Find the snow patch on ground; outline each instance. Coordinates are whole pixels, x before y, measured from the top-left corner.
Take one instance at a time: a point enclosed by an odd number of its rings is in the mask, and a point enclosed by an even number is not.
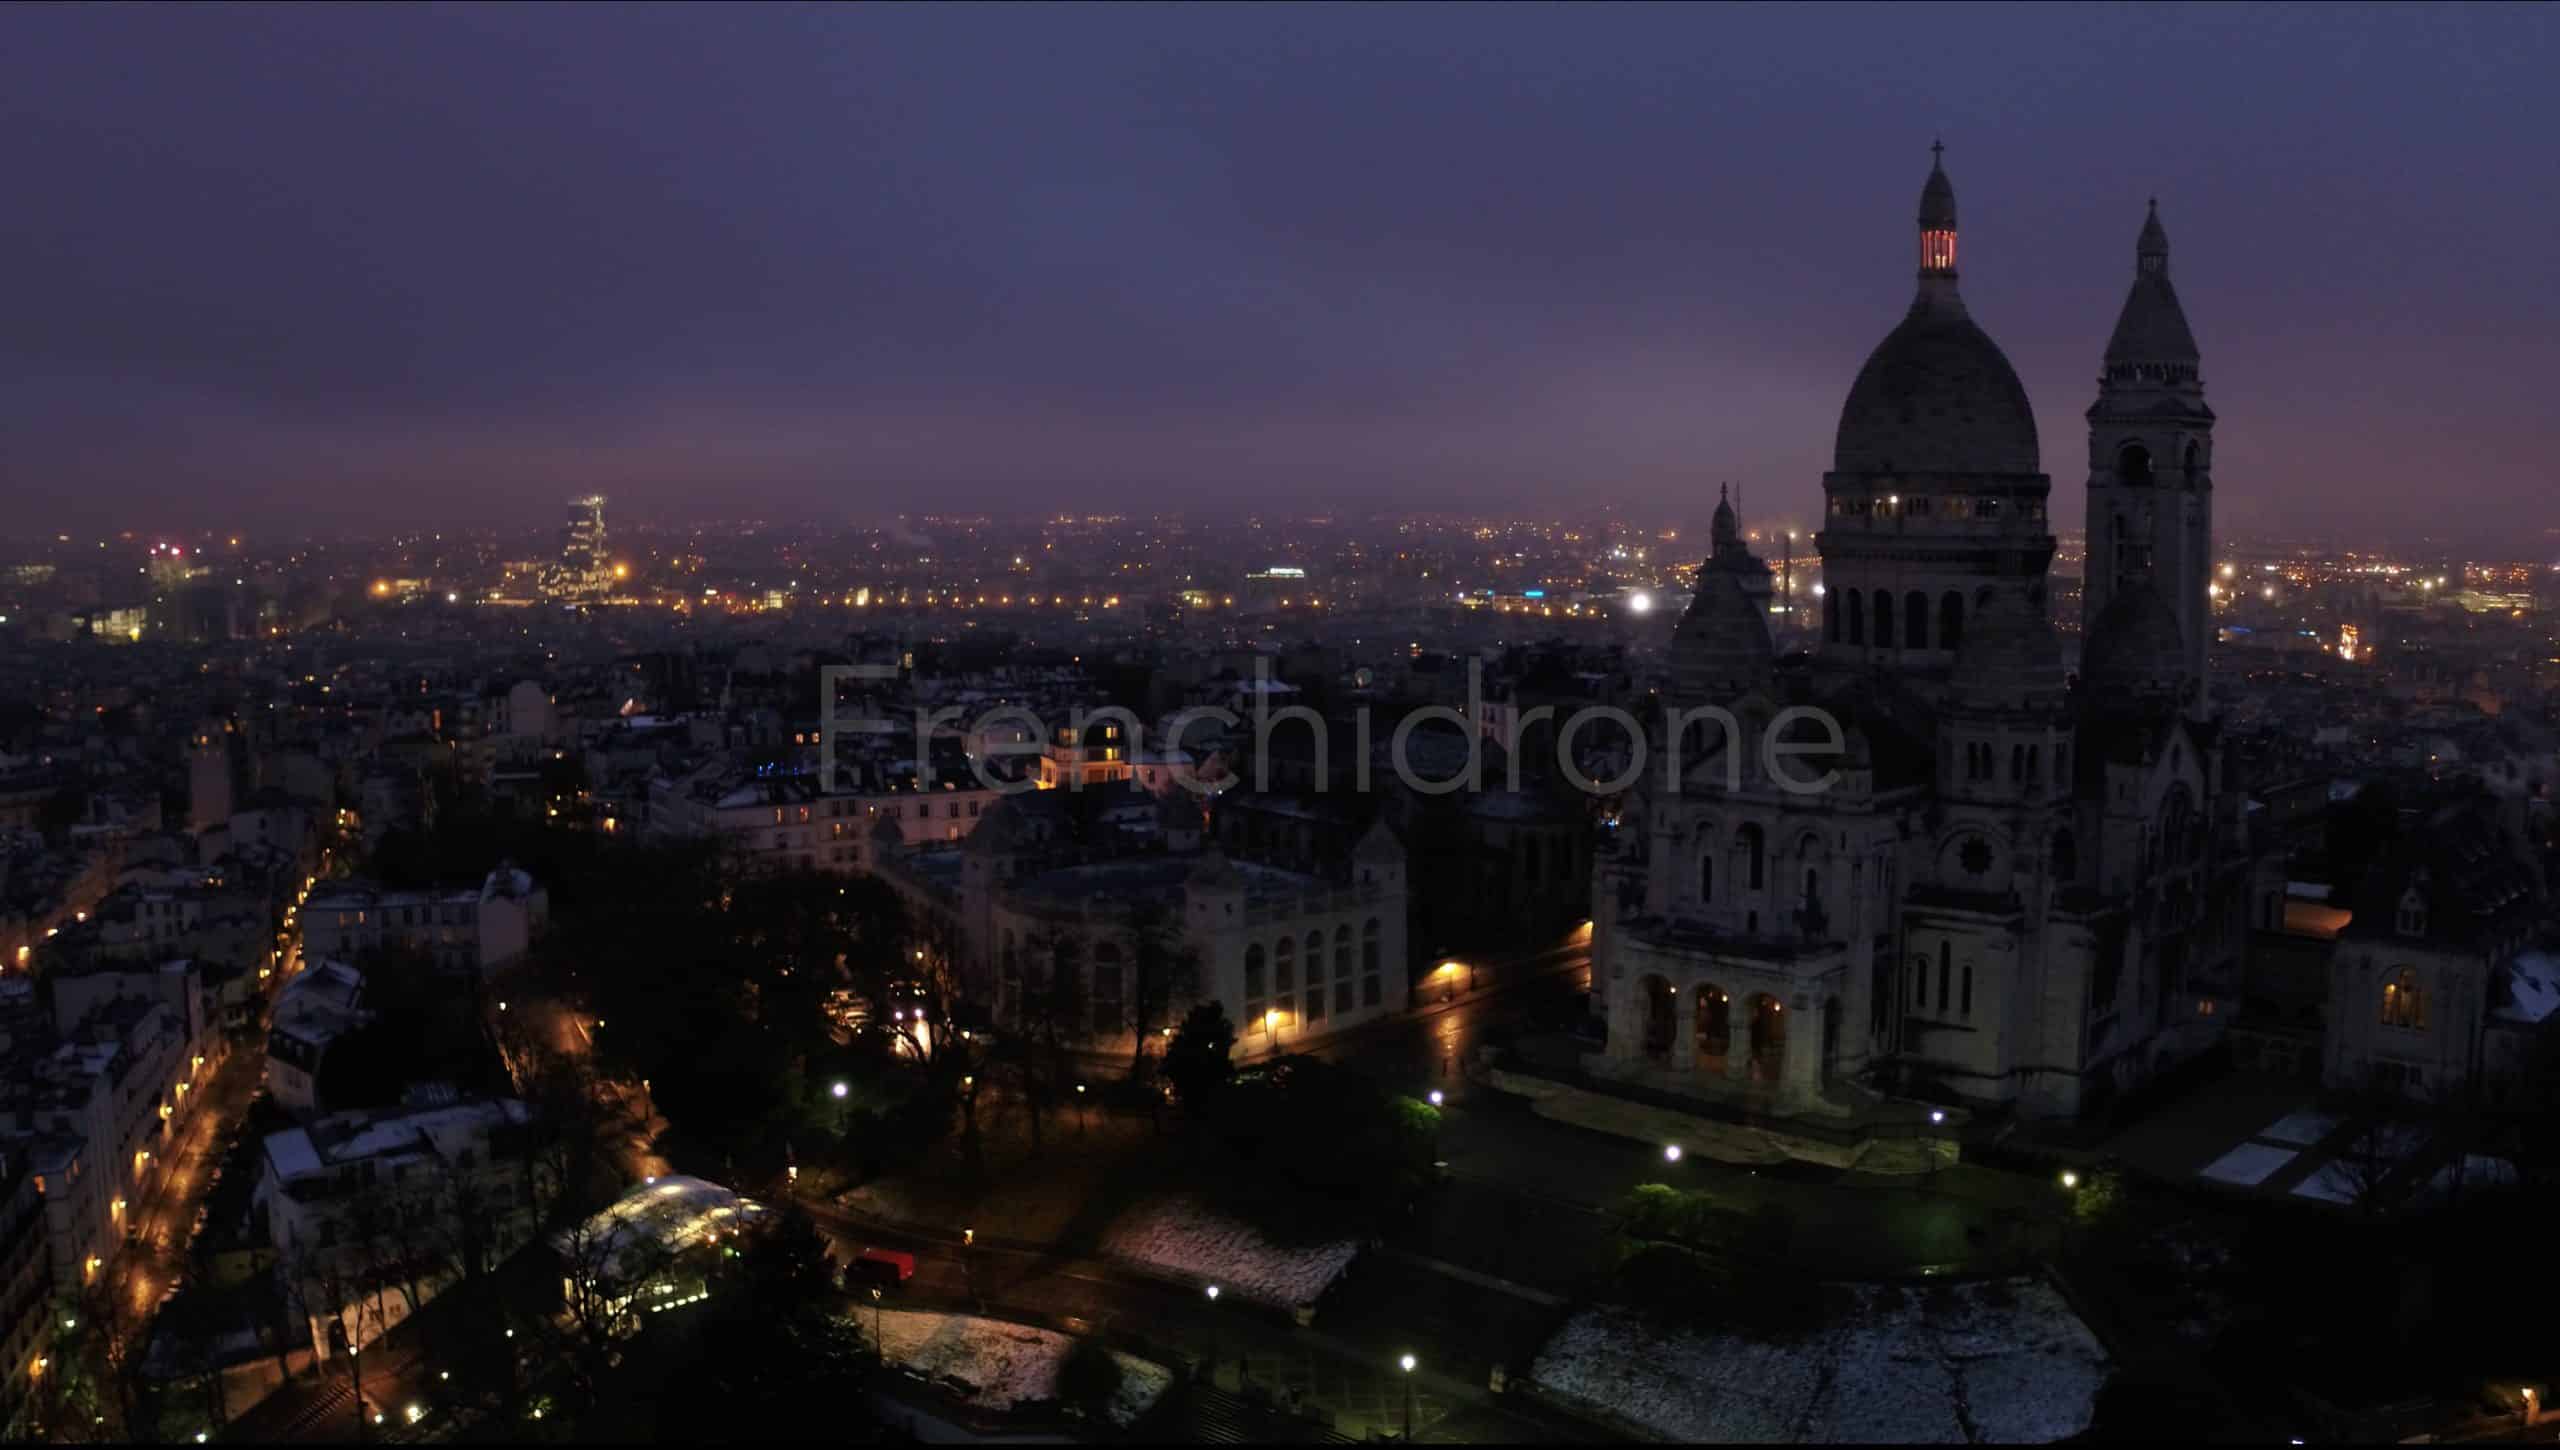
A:
[[[2321,1165],[2320,1169],[2305,1179],[2292,1190],[2293,1196],[2314,1199],[2342,1205],[2351,1205],[2358,1201],[2364,1174],[2343,1161],[2333,1160]]]
[[[2339,1120],[2336,1116],[2304,1108],[2292,1113],[2263,1129],[2255,1136],[2261,1140],[2298,1147],[2309,1147],[2318,1143],[2337,1127]]]
[[[1862,1287],[1856,1306],[1832,1329],[1797,1341],[1763,1342],[1727,1334],[1655,1329],[1634,1312],[1606,1305],[1577,1312],[1541,1350],[1532,1372],[1538,1385],[1672,1440],[1716,1442],[2050,1442],[2085,1430],[2108,1370],[2103,1349],[2055,1289],[2039,1279],[1919,1287]]]
[[[1216,1284],[1225,1293],[1288,1310],[1313,1305],[1354,1260],[1360,1246],[1349,1239],[1301,1246],[1276,1245],[1251,1226],[1213,1212],[1185,1195],[1145,1202],[1123,1214],[1103,1235],[1101,1255],[1203,1285]]]
[[[877,1314],[886,1360],[913,1370],[975,1408],[1002,1413],[1022,1403],[1057,1399],[1058,1372],[1074,1342],[1070,1337],[1031,1326],[973,1316],[899,1310]],[[1113,1351],[1123,1373],[1122,1385],[1107,1413],[1115,1424],[1128,1425],[1145,1413],[1172,1383],[1172,1373],[1160,1365]]]
[[[2198,1176],[2211,1181],[2246,1187],[2258,1185],[2297,1156],[2297,1150],[2254,1143],[2242,1143],[2201,1170]]]

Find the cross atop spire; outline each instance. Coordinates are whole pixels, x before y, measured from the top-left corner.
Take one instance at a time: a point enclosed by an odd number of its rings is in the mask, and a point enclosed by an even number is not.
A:
[[[1942,165],[1942,154],[1944,149],[1942,139],[1934,139],[1931,148],[1933,156],[1933,169]]]

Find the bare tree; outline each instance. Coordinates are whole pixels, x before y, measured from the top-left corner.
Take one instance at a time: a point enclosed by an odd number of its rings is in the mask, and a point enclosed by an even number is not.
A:
[[[1183,937],[1181,920],[1162,903],[1150,900],[1133,907],[1131,929],[1134,978],[1130,990],[1134,1044],[1132,1076],[1143,1073],[1151,1040],[1165,1024],[1170,1007],[1195,995],[1201,959],[1196,948]]]

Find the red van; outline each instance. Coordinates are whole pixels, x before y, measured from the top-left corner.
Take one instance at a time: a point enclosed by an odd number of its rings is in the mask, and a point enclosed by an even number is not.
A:
[[[865,1246],[847,1266],[842,1279],[848,1289],[877,1288],[891,1290],[899,1289],[915,1275],[916,1261],[911,1253]]]

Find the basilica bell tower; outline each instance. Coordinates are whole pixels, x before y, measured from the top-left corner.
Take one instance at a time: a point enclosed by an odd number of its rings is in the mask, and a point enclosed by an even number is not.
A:
[[[2135,277],[2105,352],[2097,399],[2086,414],[2089,430],[2084,638],[2094,642],[2153,609],[2138,593],[2151,590],[2176,624],[2179,695],[2200,698],[2211,631],[2211,486],[2213,413],[2204,401],[2199,353],[2168,274],[2169,243],[2154,202],[2137,239]]]

